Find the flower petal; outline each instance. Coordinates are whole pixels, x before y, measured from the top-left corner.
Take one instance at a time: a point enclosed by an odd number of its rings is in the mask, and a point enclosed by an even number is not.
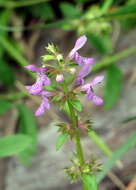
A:
[[[41,93],[43,85],[43,83],[40,79],[38,76],[36,81],[33,85],[29,86],[26,86],[27,90],[32,94],[34,95],[39,94]]]
[[[29,65],[25,66],[25,68],[33,72],[39,72],[39,68],[34,65],[30,64],[32,65]]]
[[[91,64],[90,63],[88,64],[84,64],[80,71],[78,75],[80,78],[83,78],[88,75],[92,68]]]
[[[98,96],[94,95],[92,99],[93,103],[97,105],[102,105],[103,103],[103,99],[102,99]]]
[[[36,109],[35,116],[38,116],[36,117],[43,115],[45,111],[45,109],[43,104],[43,102],[37,110]]]
[[[90,89],[90,84],[88,83],[84,85],[81,87],[82,92],[83,91],[88,91],[86,90]]]
[[[92,100],[92,99],[94,95],[94,93],[92,88],[91,88],[87,90],[87,97],[86,95],[87,99],[88,100]]]
[[[48,98],[44,97],[46,98],[43,98],[43,100],[40,106],[35,113],[35,116],[40,116],[44,114],[46,110],[50,108],[50,106]]]
[[[42,83],[43,81],[43,86],[51,85],[50,84],[51,82],[49,78],[44,74],[42,74],[41,77]]]
[[[80,56],[81,55],[77,52],[76,51],[73,57],[73,58],[78,65],[89,64],[94,64],[95,63],[95,59],[93,58],[88,58]]]
[[[63,74],[57,74],[56,79],[57,82],[63,82],[64,78]]]
[[[90,83],[91,86],[94,86],[99,83],[104,79],[104,76],[102,75],[100,76],[98,76],[93,79]]]
[[[83,47],[87,40],[86,36],[84,35],[79,38],[77,40],[74,46],[74,47],[69,54],[69,57],[72,58],[73,58],[74,55],[76,51]]]

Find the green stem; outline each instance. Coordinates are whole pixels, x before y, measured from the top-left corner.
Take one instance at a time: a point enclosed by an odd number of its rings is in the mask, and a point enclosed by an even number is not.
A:
[[[81,167],[84,163],[84,157],[82,148],[80,136],[80,132],[78,128],[78,120],[73,107],[68,100],[68,104],[70,112],[73,125],[73,126],[75,130],[75,135],[76,149],[77,154],[79,161],[81,165]]]
[[[78,120],[75,112],[73,107],[69,101],[69,100],[67,101],[70,113],[73,126],[74,132],[75,130],[75,134],[76,150],[79,161],[81,165],[81,167],[84,163],[84,157],[81,143],[80,136],[80,132],[78,128]],[[67,87],[67,85],[65,81],[63,81],[62,86],[63,84],[64,93],[67,94],[68,94],[68,90],[69,91]]]
[[[0,7],[9,8],[14,8],[28,6],[35,5],[41,3],[43,3],[48,1],[50,0],[25,0],[21,1],[5,1],[7,2],[4,1],[0,2]]]

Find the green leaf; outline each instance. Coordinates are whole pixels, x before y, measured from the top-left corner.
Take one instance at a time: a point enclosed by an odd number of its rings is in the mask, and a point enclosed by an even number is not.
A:
[[[7,26],[9,22],[10,19],[9,19],[11,12],[8,8],[7,10],[3,10],[3,12],[1,9],[0,14],[0,25],[3,26]],[[5,37],[7,36],[8,32],[6,31],[0,30],[0,36]],[[1,58],[4,53],[4,50],[1,46],[0,49],[0,56]]]
[[[12,108],[13,104],[10,103],[10,102],[2,100],[0,100],[0,114],[3,114],[10,110]]]
[[[90,174],[91,175],[87,174],[83,174],[82,176],[82,180],[84,187],[85,190],[98,190],[98,187],[96,181],[96,177],[95,176]]]
[[[104,178],[110,170],[115,164],[117,161],[118,160],[126,153],[132,149],[130,148],[133,148],[136,143],[136,133],[133,133],[120,148],[115,151],[111,158],[109,158],[103,166],[102,168],[102,172],[99,174],[98,174],[96,179],[99,184]]]
[[[69,18],[73,18],[79,15],[80,15],[80,10],[72,4],[67,2],[63,2],[60,4],[60,8],[64,16]]]
[[[55,16],[54,12],[51,5],[48,3],[43,3],[45,4],[40,4],[36,6],[34,6],[32,10],[31,6],[30,8],[28,8],[29,11],[34,17],[39,18],[45,20],[52,20]]]
[[[123,76],[122,72],[118,66],[114,64],[113,64],[109,67],[108,67],[107,71],[107,75],[105,89],[105,98],[104,96],[105,102],[105,109],[109,109],[113,107],[113,106],[117,101],[120,96],[122,87],[123,80]]]
[[[129,4],[131,5],[126,5],[116,9],[116,10],[110,13],[106,14],[103,15],[104,18],[119,17],[119,16],[124,19],[126,16],[136,15],[136,4]]]
[[[60,150],[60,149],[66,141],[68,139],[69,135],[66,133],[61,133],[58,137],[56,144],[56,151]]]
[[[26,106],[22,104],[18,104],[17,106],[19,113],[19,133],[27,135],[31,137],[32,139],[32,145],[30,147],[20,154],[20,156],[21,160],[25,162],[25,161],[30,159],[32,155],[33,156],[36,152],[37,148],[37,133],[38,133],[37,129],[37,125],[36,120],[33,114]],[[25,160],[22,158],[26,158]]]
[[[111,157],[112,156],[112,152],[103,140],[103,139],[96,134],[95,131],[91,130],[88,132],[88,134],[92,141],[94,141],[97,146],[108,156]]]
[[[101,35],[103,36],[99,35],[93,34],[92,33],[88,33],[87,36],[90,43],[98,52],[99,50],[99,53],[103,54],[107,54],[112,52],[112,47],[111,40],[108,35]]]
[[[0,83],[1,83],[8,87],[12,87],[15,81],[15,74],[11,68],[8,64],[1,60],[0,61]]]
[[[69,101],[76,110],[80,112],[82,111],[82,106],[79,100],[70,99]]]
[[[9,136],[1,138],[0,139],[0,156],[1,158],[4,157],[10,156],[16,154],[18,154],[23,151],[31,145],[32,141],[32,140],[29,136],[25,135],[11,135],[13,136]]]

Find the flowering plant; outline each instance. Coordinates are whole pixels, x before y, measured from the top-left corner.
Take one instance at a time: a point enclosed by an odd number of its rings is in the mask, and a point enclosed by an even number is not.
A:
[[[85,84],[85,78],[90,72],[95,61],[93,58],[89,58],[83,57],[78,53],[78,50],[83,47],[87,40],[86,36],[81,36],[76,42],[73,48],[65,59],[62,54],[59,53],[58,48],[53,45],[54,44],[49,44],[46,48],[49,54],[42,57],[43,59],[42,67],[38,67],[34,65],[30,65],[26,66],[27,69],[37,74],[36,82],[30,86],[26,86],[27,90],[32,94],[41,96],[42,100],[41,104],[35,113],[35,116],[40,116],[44,114],[46,110],[50,109],[50,102],[57,102],[60,106],[68,115],[71,122],[69,126],[67,123],[58,123],[59,129],[61,133],[58,145],[58,150],[67,139],[69,137],[75,141],[76,147],[76,151],[73,159],[72,160],[72,166],[67,167],[64,169],[73,182],[74,181],[81,177],[83,182],[86,175],[92,178],[94,177],[94,172],[100,169],[99,168],[94,159],[88,160],[90,161],[85,161],[84,155],[81,143],[80,137],[81,129],[80,116],[79,112],[82,111],[82,106],[79,99],[79,95],[86,94],[87,101],[91,101],[98,106],[103,104],[103,100],[95,94],[93,87],[101,82],[104,78],[104,76],[97,76],[91,81]],[[89,131],[88,125],[86,122],[84,130]],[[47,63],[51,61],[51,64]]]

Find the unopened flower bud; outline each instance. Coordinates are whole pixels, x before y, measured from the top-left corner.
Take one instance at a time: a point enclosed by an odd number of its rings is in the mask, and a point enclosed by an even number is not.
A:
[[[57,57],[57,59],[59,62],[63,60],[63,58],[62,54],[58,54]]]
[[[65,79],[64,78],[63,74],[57,74],[56,79],[57,82],[61,82]]]
[[[44,55],[46,56],[42,56],[42,59],[44,62],[48,61],[53,60],[56,58],[52,55]]]
[[[76,70],[75,68],[71,67],[69,70],[71,74],[75,74]]]

